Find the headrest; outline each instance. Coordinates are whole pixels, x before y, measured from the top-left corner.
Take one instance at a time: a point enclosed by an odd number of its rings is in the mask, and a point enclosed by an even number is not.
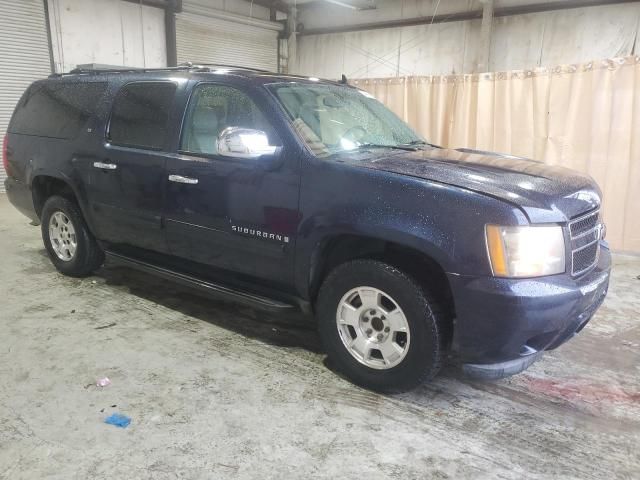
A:
[[[221,108],[219,107],[199,107],[194,112],[193,120],[192,124],[194,129],[199,130],[208,130],[212,132],[217,131],[218,124],[220,115],[219,115]]]
[[[321,109],[319,109],[318,105],[312,102],[308,102],[303,104],[300,108],[300,112],[302,113],[303,112],[307,114],[316,114],[314,113]]]

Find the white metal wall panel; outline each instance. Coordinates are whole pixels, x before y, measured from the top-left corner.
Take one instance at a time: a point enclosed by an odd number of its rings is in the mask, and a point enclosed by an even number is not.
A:
[[[480,54],[481,20],[462,21],[340,33],[299,36],[297,46],[297,59],[295,73],[327,78],[339,78],[343,72],[349,79],[422,75],[444,75],[476,72]],[[493,22],[489,71],[504,71],[585,62],[620,56],[637,55],[640,38],[640,2],[594,6],[495,18]],[[364,11],[354,11],[336,8],[321,2],[304,9],[298,19],[307,29],[349,24],[394,20],[413,11],[415,15],[429,18],[434,12],[435,2],[402,0],[405,10],[388,8],[393,2],[379,2],[380,9]],[[439,14],[478,8],[479,2],[440,2]],[[495,7],[522,4],[518,0],[501,0]],[[327,12],[325,16],[319,14],[321,8]],[[338,13],[344,18],[338,22]],[[421,5],[422,11],[413,10]],[[543,3],[527,0],[526,3]]]
[[[219,11],[190,5],[185,1],[183,12],[176,15],[176,38],[178,63],[190,61],[196,63],[216,63],[259,68],[273,71],[277,71],[277,60],[278,30],[282,27],[275,23],[229,14]]]
[[[4,137],[6,129],[15,105],[26,88],[32,81],[45,77],[51,73],[49,48],[43,0],[0,0],[0,137]],[[0,191],[4,191],[4,181],[6,174],[4,169],[0,167]]]
[[[121,0],[48,0],[54,61],[55,72],[68,72],[80,64],[102,64],[139,67],[166,67],[166,46],[164,9]]]

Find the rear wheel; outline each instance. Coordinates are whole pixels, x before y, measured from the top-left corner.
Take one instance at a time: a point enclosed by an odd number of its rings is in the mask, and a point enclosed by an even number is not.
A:
[[[51,196],[45,203],[42,210],[41,231],[45,247],[54,266],[62,273],[69,276],[78,277],[88,276],[102,265],[104,258],[104,254],[89,230],[78,206],[72,201],[60,196]]]
[[[374,260],[356,260],[341,265],[331,272],[323,283],[318,296],[317,308],[320,335],[328,355],[338,368],[357,384],[379,391],[397,391],[408,390],[433,377],[439,370],[443,354],[444,332],[443,326],[444,318],[439,303],[415,280],[400,270],[386,263]]]

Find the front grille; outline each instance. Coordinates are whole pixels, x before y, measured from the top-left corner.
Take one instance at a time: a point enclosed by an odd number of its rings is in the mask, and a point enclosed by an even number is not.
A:
[[[572,237],[575,237],[593,228],[598,224],[599,216],[599,212],[597,211],[591,213],[584,217],[579,218],[570,224],[571,232]]]
[[[572,262],[574,275],[579,274],[587,270],[592,266],[593,266],[598,256],[599,246],[599,242],[596,242],[580,250],[573,252],[572,257],[573,258]]]
[[[571,236],[572,262],[572,275],[577,276],[587,272],[596,264],[599,256],[602,227],[598,209],[580,217],[572,221],[569,225]]]

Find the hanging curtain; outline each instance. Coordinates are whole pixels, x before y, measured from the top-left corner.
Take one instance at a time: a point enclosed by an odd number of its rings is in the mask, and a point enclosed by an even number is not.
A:
[[[543,69],[480,74],[355,80],[354,85],[373,94],[431,142],[453,148],[466,147],[512,154],[536,159],[552,165],[560,165],[590,174],[603,190],[603,215],[608,228],[607,239],[614,250],[640,253],[640,57],[632,56],[582,64]]]

